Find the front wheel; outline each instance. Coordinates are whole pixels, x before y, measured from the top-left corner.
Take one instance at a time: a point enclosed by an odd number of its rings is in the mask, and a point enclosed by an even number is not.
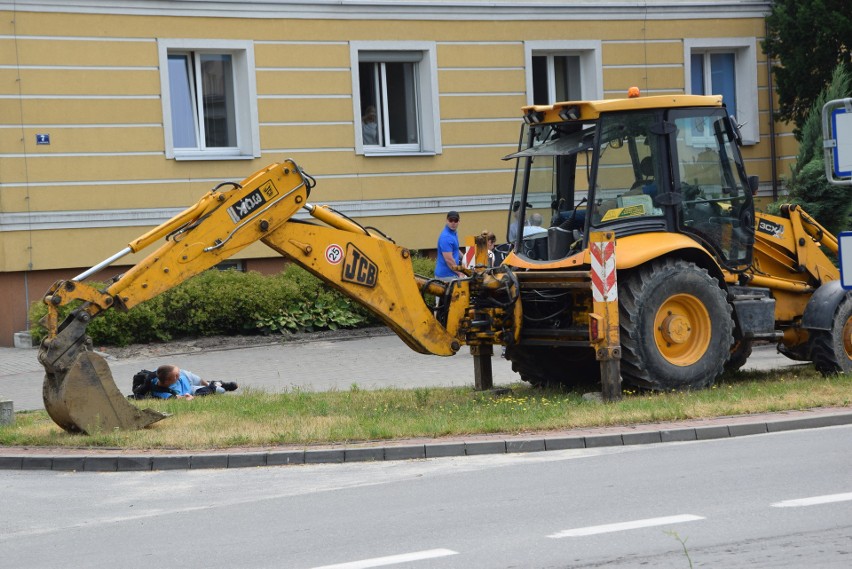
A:
[[[852,296],[847,295],[836,310],[830,331],[811,331],[811,355],[815,368],[823,375],[832,375],[852,371]]]
[[[656,390],[697,389],[709,387],[722,372],[725,363],[729,360],[733,329],[732,310],[719,283],[704,269],[690,262],[674,259],[666,259],[652,262],[632,272],[619,284],[622,357],[621,365],[622,377],[627,383]]]

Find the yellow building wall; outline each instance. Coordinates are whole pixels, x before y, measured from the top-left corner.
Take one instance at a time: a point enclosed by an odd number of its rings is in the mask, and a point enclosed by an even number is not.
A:
[[[269,163],[292,157],[319,180],[310,201],[318,203],[355,200],[372,201],[463,196],[510,196],[514,164],[500,160],[517,146],[520,107],[527,103],[524,41],[599,40],[601,44],[603,89],[607,97],[616,96],[635,83],[655,92],[684,92],[683,37],[762,37],[763,18],[744,19],[492,21],[424,20],[323,20],[246,17],[231,18],[29,12],[0,12],[0,118],[0,214],[185,208],[222,180],[239,180]],[[157,38],[253,40],[261,157],[247,160],[174,161],[165,157]],[[436,42],[442,149],[439,155],[368,157],[355,154],[349,40],[380,41],[420,40]],[[89,266],[112,254],[147,227],[128,227],[0,231],[0,272]],[[443,223],[443,212],[362,219],[392,234],[398,242],[417,249],[431,248]],[[765,58],[758,54],[761,144],[744,149],[750,170],[766,181],[770,175],[768,146],[763,139],[770,132]],[[462,232],[505,231],[505,211],[463,212]],[[779,170],[797,152],[793,137],[778,138]],[[47,131],[52,138],[49,146],[35,145],[35,135]],[[253,248],[248,256],[265,254]]]

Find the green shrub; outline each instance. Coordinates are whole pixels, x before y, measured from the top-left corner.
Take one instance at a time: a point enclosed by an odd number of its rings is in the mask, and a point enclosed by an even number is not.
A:
[[[208,270],[128,311],[108,310],[92,320],[87,330],[95,345],[123,345],[171,340],[178,337],[294,332],[361,327],[379,322],[367,309],[327,286],[320,280],[296,265],[291,264],[279,274],[267,276],[254,272]],[[30,307],[31,334],[38,343],[45,337],[46,330],[39,322],[47,313],[47,306],[39,300]],[[415,252],[412,259],[415,274],[427,277],[433,277],[435,262]],[[80,303],[73,303],[59,308],[59,323]],[[88,283],[102,290],[106,285],[102,283]]]
[[[377,322],[366,309],[326,286],[318,279],[296,265],[290,265],[280,274],[265,276],[255,272],[221,271],[207,271],[127,311],[108,310],[92,320],[87,331],[95,345],[123,345],[171,340],[178,337],[292,332],[359,327]],[[39,322],[47,313],[46,304],[38,302],[31,306],[30,319],[34,324],[31,331],[36,341],[42,341],[47,331]],[[59,308],[60,323],[79,303]],[[98,288],[105,288],[103,283],[89,283]]]
[[[338,295],[337,298],[330,298],[320,299],[313,303],[303,302],[280,309],[276,316],[261,318],[256,319],[256,327],[265,334],[276,333],[284,333],[309,332],[317,330],[336,330],[342,328],[354,328],[366,325],[373,321],[373,317],[364,309],[347,298]]]
[[[284,274],[265,276],[255,272],[244,273],[236,271],[207,271],[160,295],[164,313],[169,315],[167,329],[172,336],[201,336],[255,333],[254,314],[269,316],[275,314],[280,308],[300,299],[299,285],[286,278],[287,270]]]
[[[110,310],[106,312],[100,317],[94,318],[88,326],[87,331],[93,342],[97,345],[115,345],[122,346],[134,343],[146,343],[170,340],[172,336],[166,325],[168,318],[156,298],[139,305],[128,311]]]
[[[415,274],[426,277],[433,277],[435,269],[435,261],[425,256],[416,251],[412,251],[412,261],[414,272]]]

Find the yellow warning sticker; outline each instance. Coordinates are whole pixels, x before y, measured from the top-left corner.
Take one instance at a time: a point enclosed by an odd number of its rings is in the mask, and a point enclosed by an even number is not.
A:
[[[619,208],[615,208],[608,210],[606,214],[602,217],[601,221],[608,221],[621,218],[640,216],[645,216],[645,206],[641,203],[636,205]]]

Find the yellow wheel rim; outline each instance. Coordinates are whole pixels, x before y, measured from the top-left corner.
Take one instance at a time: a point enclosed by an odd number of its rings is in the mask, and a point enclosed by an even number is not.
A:
[[[712,324],[709,314],[703,303],[697,297],[687,294],[678,294],[670,297],[659,307],[654,322],[654,334],[655,342],[660,352],[667,361],[676,366],[687,366],[696,364],[706,352],[710,344]],[[852,332],[852,321],[847,324]]]
[[[843,328],[842,333],[844,350],[848,359],[852,360],[852,318],[848,318]]]

